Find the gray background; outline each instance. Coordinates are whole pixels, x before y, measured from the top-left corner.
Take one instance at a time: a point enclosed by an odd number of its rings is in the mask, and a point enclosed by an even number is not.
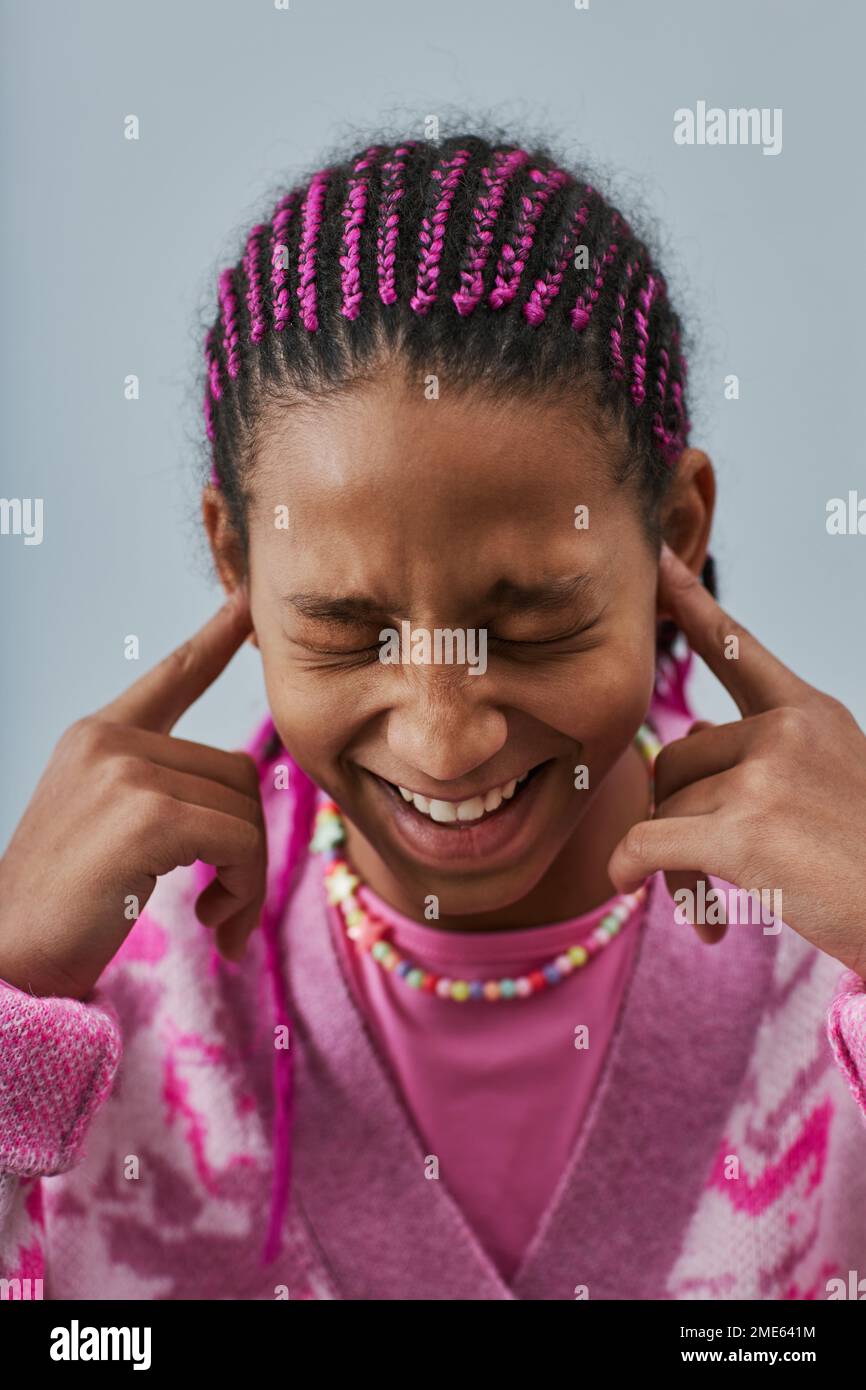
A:
[[[719,471],[720,495],[714,544],[725,605],[798,673],[841,698],[866,725],[864,614],[866,537],[826,535],[826,499],[866,485],[861,429],[864,394],[863,155],[862,6],[791,1],[592,0],[589,12],[576,12],[570,0],[480,1],[293,0],[286,14],[265,0],[39,0],[2,3],[5,63],[1,124],[7,205],[3,228],[3,455],[0,495],[45,498],[45,538],[39,547],[0,535],[3,689],[1,843],[10,835],[58,735],[72,720],[105,702],[208,617],[218,595],[197,527],[196,487],[200,469],[199,324],[215,293],[216,274],[275,183],[307,168],[351,128],[363,138],[383,125],[411,134],[428,115],[463,109],[550,136],[558,153],[612,171],[608,191],[657,220],[671,291],[699,344],[690,366],[693,442],[706,448]],[[266,708],[257,654],[247,647],[177,728],[185,736],[237,747]],[[783,108],[783,152],[772,158],[755,146],[677,147],[672,138],[674,109],[707,105]],[[730,718],[734,708],[715,678],[703,668],[691,689],[702,714]],[[741,400],[725,401],[721,382],[728,371],[740,376]],[[141,378],[141,400],[125,402],[122,379],[133,371]],[[141,119],[141,141],[123,139],[122,119],[131,112]],[[122,640],[131,632],[141,639],[141,661],[125,661]]]

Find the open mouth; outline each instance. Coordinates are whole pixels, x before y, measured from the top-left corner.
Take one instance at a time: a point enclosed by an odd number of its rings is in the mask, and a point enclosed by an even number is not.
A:
[[[447,801],[428,798],[384,779],[379,779],[393,793],[398,796],[419,815],[437,824],[458,831],[492,818],[519,799],[530,782],[546,765],[547,761],[538,764],[520,777],[492,789],[482,796],[478,795],[459,801]]]
[[[476,870],[483,864],[489,871],[503,867],[527,850],[541,832],[544,802],[539,803],[541,791],[550,780],[556,760],[551,758],[535,766],[514,783],[509,795],[510,783],[495,789],[498,798],[489,793],[483,798],[471,798],[466,802],[426,802],[427,810],[419,809],[412,794],[408,800],[405,790],[373,773],[368,773],[385,810],[393,832],[417,861],[433,867],[448,865],[455,869]],[[458,818],[456,810],[463,806],[463,819]]]

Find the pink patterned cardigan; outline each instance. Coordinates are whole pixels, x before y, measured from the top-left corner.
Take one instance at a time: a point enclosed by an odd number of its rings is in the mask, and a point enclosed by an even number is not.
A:
[[[354,1002],[329,936],[319,858],[306,852],[315,790],[282,749],[268,722],[256,739],[270,848],[269,893],[264,923],[239,966],[222,962],[192,908],[208,872],[199,864],[163,877],[123,947],[86,1001],[37,997],[0,983],[0,1297],[99,1299],[573,1299],[581,1288],[593,1299],[821,1299],[831,1278],[866,1277],[866,982],[783,926],[777,935],[755,926],[731,927],[723,943],[709,948],[677,921],[662,874],[652,880],[645,924],[603,1069],[571,1158],[515,1277],[506,1286],[442,1181],[426,1180],[425,1150],[387,1064]],[[688,715],[655,703],[651,715],[663,742],[686,731]],[[290,765],[290,789],[274,790],[276,764]]]

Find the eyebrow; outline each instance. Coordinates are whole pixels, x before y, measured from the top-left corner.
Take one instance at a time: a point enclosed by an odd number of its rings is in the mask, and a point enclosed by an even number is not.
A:
[[[499,579],[492,585],[483,602],[502,613],[560,611],[577,600],[592,602],[598,588],[593,576],[585,573],[569,577],[543,580],[527,585],[505,578]],[[346,624],[377,621],[385,617],[408,616],[408,606],[401,602],[389,607],[365,595],[332,595],[314,592],[299,592],[283,596],[283,601],[294,608],[300,615],[315,620]]]

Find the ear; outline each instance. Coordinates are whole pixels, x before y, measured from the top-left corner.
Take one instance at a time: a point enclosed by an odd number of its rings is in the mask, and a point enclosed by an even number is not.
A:
[[[676,475],[664,504],[661,518],[663,538],[696,575],[700,575],[707,557],[716,497],[715,474],[709,458],[702,450],[687,447],[676,462]],[[669,620],[673,616],[659,606],[658,614],[659,620]]]
[[[228,504],[220,489],[209,483],[203,490],[202,501],[202,515],[217,573],[227,597],[240,587],[246,587],[247,583],[245,559],[242,546],[232,521]],[[254,630],[246,640],[258,647],[257,637]]]

